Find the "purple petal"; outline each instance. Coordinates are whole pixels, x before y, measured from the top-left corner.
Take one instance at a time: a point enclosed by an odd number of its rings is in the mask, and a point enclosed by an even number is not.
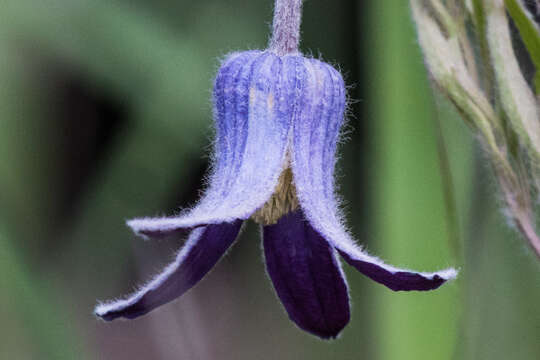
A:
[[[174,262],[167,266],[161,273],[135,293],[124,299],[101,304],[94,309],[96,315],[108,321],[121,317],[132,319],[143,315],[154,309],[179,297],[201,280],[218,261],[234,241],[239,233],[242,223],[241,219],[234,222],[216,225],[212,225],[194,230],[177,256]]]
[[[215,152],[213,169],[205,195],[194,208],[178,216],[135,219],[127,223],[138,234],[151,237],[159,237],[185,229],[189,229],[203,225],[234,221],[238,219],[247,219],[271,197],[285,162],[287,145],[292,116],[294,88],[295,84],[293,75],[292,81],[285,74],[290,72],[291,65],[286,61],[269,52],[252,51],[232,55],[225,61],[218,74],[215,82],[214,95],[216,130]]]
[[[456,276],[455,270],[450,269],[436,273],[421,273],[397,269],[383,263],[372,257],[367,256],[363,253],[359,255],[357,251],[349,253],[343,251],[339,251],[348,264],[355,267],[359,271],[373,280],[382,284],[395,291],[406,291],[415,290],[419,291],[436,289],[440,286],[447,280]]]
[[[264,250],[268,273],[274,285],[276,291],[291,319],[302,329],[323,338],[335,338],[348,322],[350,317],[348,293],[347,287],[341,267],[335,256],[335,252],[329,245],[303,218],[301,211],[295,211],[282,217],[277,224],[264,227]]]
[[[457,273],[454,268],[432,273],[423,273],[400,269],[389,265],[361,250],[355,243],[343,226],[334,192],[334,172],[336,148],[343,119],[345,104],[345,87],[339,72],[327,64],[312,59],[305,61],[306,86],[299,103],[299,112],[293,123],[293,154],[292,168],[299,201],[306,217],[314,228],[318,232],[338,250],[348,263],[370,278],[394,290],[428,290],[437,288],[446,281],[455,278]]]

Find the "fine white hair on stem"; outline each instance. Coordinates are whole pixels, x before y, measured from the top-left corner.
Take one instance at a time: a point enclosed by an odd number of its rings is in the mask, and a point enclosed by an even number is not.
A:
[[[276,0],[275,2],[272,32],[269,49],[280,55],[290,54],[298,52],[298,48],[300,37],[301,9],[302,5],[302,0]]]

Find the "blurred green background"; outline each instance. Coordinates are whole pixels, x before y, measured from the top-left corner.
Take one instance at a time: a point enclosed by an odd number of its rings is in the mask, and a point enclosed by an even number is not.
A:
[[[505,359],[540,359],[540,264],[524,243],[507,225],[490,171],[476,143],[450,104],[430,90],[406,1],[305,1],[302,50],[339,66],[349,84],[352,103],[339,165],[338,178],[350,228],[360,242],[373,253],[397,265],[428,271],[454,265],[461,269],[459,280],[430,293],[394,293],[347,267],[353,308],[352,321],[337,341],[323,342],[301,331],[288,320],[264,272],[257,226],[251,223],[234,248],[207,278],[182,298],[138,320],[103,323],[91,314],[96,301],[127,293],[166,264],[183,242],[177,239],[146,243],[134,237],[124,225],[125,218],[168,213],[196,202],[208,164],[212,130],[210,90],[221,57],[234,50],[266,47],[272,8],[272,0],[129,1],[125,0],[2,0],[0,10],[0,359]]]

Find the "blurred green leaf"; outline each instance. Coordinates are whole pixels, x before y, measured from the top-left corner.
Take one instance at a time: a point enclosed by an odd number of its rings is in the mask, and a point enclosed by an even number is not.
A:
[[[430,271],[455,265],[449,246],[449,231],[441,176],[433,117],[437,116],[418,47],[414,45],[415,34],[409,15],[408,2],[378,2],[372,4],[370,28],[374,45],[369,55],[373,73],[371,80],[373,91],[371,98],[376,149],[374,181],[377,185],[375,196],[376,204],[376,253],[394,264],[424,271]],[[379,340],[377,348],[381,359],[452,359],[456,346],[461,304],[458,280],[431,292],[394,293],[382,288],[377,287],[378,306],[377,331]],[[459,176],[469,176],[465,166]]]
[[[69,320],[69,309],[64,308],[57,302],[59,298],[58,294],[53,294],[55,289],[47,280],[47,273],[37,276],[28,269],[20,259],[7,238],[0,232],[0,288],[3,292],[0,298],[0,318],[2,318],[3,324],[0,334],[2,345],[0,349],[0,357],[4,359],[16,358],[20,360],[23,356],[27,358],[62,359],[83,359],[90,358],[78,340],[78,336]]]

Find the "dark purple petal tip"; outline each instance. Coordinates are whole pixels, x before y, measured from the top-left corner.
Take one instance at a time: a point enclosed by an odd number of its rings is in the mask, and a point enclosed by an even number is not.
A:
[[[94,313],[107,322],[121,317],[131,319],[144,315],[154,309],[175,299],[185,293],[206,275],[222,256],[236,238],[243,222],[239,220],[237,222],[212,225],[194,230],[173,263],[168,265],[165,270],[138,291],[127,298],[101,304],[96,307]]]
[[[449,280],[454,279],[457,275],[457,271],[452,268],[432,273],[417,272],[398,269],[383,263],[374,258],[369,258],[366,256],[358,256],[339,250],[339,252],[348,264],[354,267],[363,274],[375,281],[384,285],[394,291],[426,291],[436,289]]]
[[[277,224],[264,227],[263,239],[265,256],[268,273],[274,285],[277,294],[284,306],[291,320],[304,330],[324,339],[335,338],[347,324],[350,318],[349,302],[347,285],[339,263],[336,258],[334,249],[316,232],[304,221],[301,211],[296,211],[283,216]]]
[[[298,114],[293,122],[291,163],[298,199],[303,212],[310,225],[344,257],[347,262],[372,279],[394,290],[431,290],[437,288],[447,281],[456,277],[456,270],[450,269],[432,273],[416,272],[397,268],[387,264],[361,250],[356,244],[345,228],[339,212],[339,205],[335,196],[334,177],[335,155],[341,127],[343,123],[346,100],[344,82],[338,71],[329,65],[313,59],[307,59],[302,62],[299,73],[304,80],[304,87],[298,102]]]

